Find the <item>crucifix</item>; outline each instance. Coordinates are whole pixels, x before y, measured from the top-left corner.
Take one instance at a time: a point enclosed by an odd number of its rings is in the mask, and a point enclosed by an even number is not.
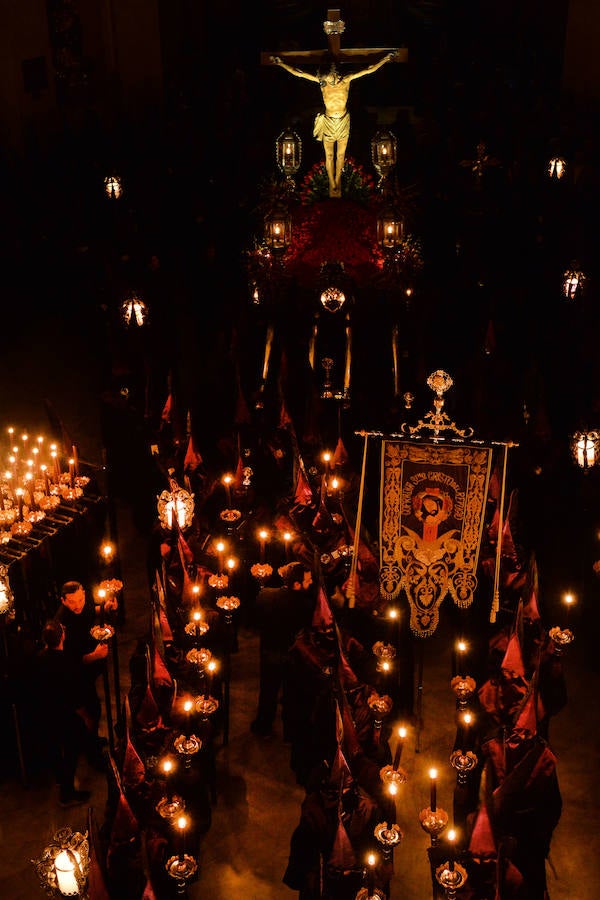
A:
[[[362,48],[340,49],[340,37],[345,29],[345,24],[341,19],[339,9],[328,9],[324,29],[328,44],[328,51],[284,51],[277,55],[267,52],[261,53],[261,64],[279,66],[295,76],[317,83],[321,90],[325,112],[316,114],[313,136],[323,142],[330,197],[341,197],[341,179],[350,129],[350,118],[347,108],[347,100],[351,81],[376,71],[388,62],[405,62],[407,58],[407,48]],[[364,66],[360,70],[343,74],[339,71],[343,63],[359,61]],[[317,63],[317,73],[313,74],[300,67],[296,64]]]

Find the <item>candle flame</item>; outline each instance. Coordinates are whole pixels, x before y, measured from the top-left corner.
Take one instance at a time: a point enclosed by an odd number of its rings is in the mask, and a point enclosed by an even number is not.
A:
[[[464,724],[469,725],[473,722],[473,717],[471,713],[467,712],[463,714],[463,720]]]
[[[181,831],[185,830],[188,826],[188,818],[185,816],[179,816],[176,822],[177,826]]]
[[[465,641],[463,640],[459,640],[456,645],[457,649],[460,653],[464,653],[467,649],[467,645]]]
[[[164,759],[161,764],[163,772],[166,774],[170,773],[174,769],[174,765],[173,761],[169,759]]]
[[[223,541],[218,541],[216,545],[217,552],[221,553],[225,550],[225,545]]]
[[[389,791],[390,795],[394,796],[397,795],[398,791],[398,786],[393,782],[392,781],[389,785]]]
[[[193,702],[189,699],[184,701],[183,707],[185,712],[189,712],[191,711],[193,707]]]
[[[431,768],[429,771],[429,775],[430,779],[434,780],[437,778],[438,772],[436,768]]]
[[[373,867],[376,863],[376,856],[372,853],[370,853],[367,858],[367,862],[369,866]]]
[[[453,829],[449,829],[446,836],[448,841],[452,843],[456,841],[457,835],[457,834],[456,830],[452,828]]]
[[[407,729],[404,727],[400,727],[398,732],[400,739],[404,739],[406,737],[407,733]]]
[[[226,562],[226,565],[228,569],[232,570],[236,567],[237,563],[236,559],[232,557],[229,557]]]
[[[564,595],[564,601],[567,605],[571,605],[575,602],[575,598],[573,594],[572,593],[568,593]]]

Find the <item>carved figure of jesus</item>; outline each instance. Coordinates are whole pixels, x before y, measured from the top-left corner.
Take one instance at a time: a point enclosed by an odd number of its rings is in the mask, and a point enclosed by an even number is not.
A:
[[[325,155],[325,162],[329,183],[329,197],[341,197],[341,179],[350,130],[350,117],[347,106],[350,84],[353,80],[375,72],[386,63],[396,58],[398,51],[394,50],[386,54],[381,60],[359,71],[342,75],[338,71],[334,61],[327,74],[318,73],[314,75],[304,70],[288,64],[276,56],[271,57],[271,61],[297,77],[318,83],[321,89],[324,107],[324,113],[318,113],[315,119],[313,135],[318,140],[322,141]]]

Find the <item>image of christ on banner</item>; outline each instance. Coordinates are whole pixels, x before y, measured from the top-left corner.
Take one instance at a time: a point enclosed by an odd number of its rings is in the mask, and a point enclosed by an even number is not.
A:
[[[412,632],[424,638],[434,633],[439,620],[439,606],[448,593],[459,607],[468,607],[472,602],[477,583],[476,570],[482,533],[491,462],[491,449],[479,446],[451,446],[390,440],[383,443],[382,455],[381,538],[381,593],[388,599],[395,599],[404,589],[410,605],[410,625]]]

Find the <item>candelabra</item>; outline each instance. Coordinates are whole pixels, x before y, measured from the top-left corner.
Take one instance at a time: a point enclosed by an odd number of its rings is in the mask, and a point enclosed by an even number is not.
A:
[[[451,688],[455,695],[457,700],[458,709],[462,710],[466,709],[468,702],[470,698],[476,690],[476,682],[471,676],[457,675],[450,682]]]
[[[478,757],[471,751],[465,751],[458,749],[451,754],[450,763],[457,773],[457,781],[459,785],[466,785],[468,774],[476,768],[478,761]]]
[[[183,733],[176,737],[173,743],[174,750],[183,758],[186,770],[190,770],[192,757],[198,753],[202,747],[202,741],[194,734],[187,735]]]
[[[272,566],[267,563],[256,563],[251,566],[250,572],[261,584],[271,575],[273,571]]]
[[[399,845],[403,838],[403,834],[397,824],[383,822],[376,825],[374,829],[374,835],[382,849],[383,856],[387,861],[391,858],[394,848]]]
[[[439,842],[439,837],[448,824],[448,814],[441,808],[437,807],[432,810],[430,806],[420,812],[419,817],[420,825],[430,836],[432,846],[436,846]]]
[[[463,887],[467,880],[467,873],[464,868],[450,859],[436,869],[436,879],[442,888],[444,889],[446,900],[454,900],[456,897],[456,891]]]
[[[217,607],[223,611],[224,615],[224,620],[226,625],[231,625],[233,620],[233,613],[240,607],[240,599],[235,596],[221,596],[216,602]]]
[[[187,882],[196,874],[198,867],[196,859],[189,854],[184,853],[172,856],[166,862],[165,867],[168,874],[175,882],[178,896],[185,896]]]
[[[549,630],[549,636],[553,642],[556,655],[560,656],[563,652],[574,640],[574,634],[571,629],[567,628],[561,629],[558,625]]]
[[[380,695],[376,692],[372,692],[368,699],[368,704],[374,720],[374,727],[378,738],[384,719],[388,716],[392,709],[393,703],[392,699],[387,695]]]
[[[377,672],[388,672],[392,661],[396,655],[396,649],[392,644],[381,641],[378,641],[373,645],[372,650],[378,661],[377,664]]]

